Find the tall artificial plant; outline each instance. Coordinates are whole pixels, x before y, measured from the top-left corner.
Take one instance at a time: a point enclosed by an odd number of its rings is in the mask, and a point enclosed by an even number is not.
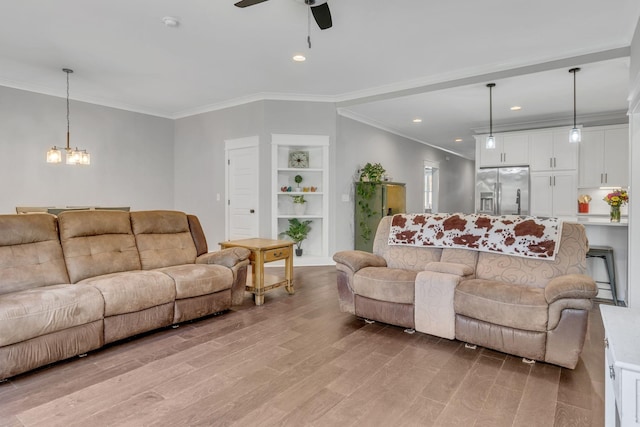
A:
[[[356,193],[358,196],[358,221],[360,229],[360,234],[366,243],[371,239],[372,233],[372,229],[369,223],[369,219],[375,215],[370,205],[370,202],[376,192],[377,185],[381,182],[386,171],[380,163],[367,163],[363,168],[359,170],[359,182],[356,183]]]

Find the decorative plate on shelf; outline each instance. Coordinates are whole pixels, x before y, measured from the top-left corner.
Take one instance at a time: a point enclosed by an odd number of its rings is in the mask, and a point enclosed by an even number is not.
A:
[[[290,168],[309,168],[309,151],[293,151],[289,153],[289,159],[288,164]]]

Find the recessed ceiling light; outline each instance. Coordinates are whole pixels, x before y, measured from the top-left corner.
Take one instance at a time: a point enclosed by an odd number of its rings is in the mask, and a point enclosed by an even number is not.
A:
[[[414,120],[413,118],[413,123],[421,123],[422,121],[422,119],[420,118],[415,118]]]
[[[522,109],[522,107],[520,106],[515,105],[517,106],[513,106],[509,109],[512,111],[518,111]]]
[[[461,138],[457,138],[453,141],[457,142],[461,142],[464,140]]]
[[[168,27],[177,27],[179,24],[179,22],[177,18],[169,16],[165,16],[167,17],[162,18],[162,22]]]
[[[297,62],[304,62],[306,59],[305,55],[297,54],[295,55],[294,55],[292,59]]]

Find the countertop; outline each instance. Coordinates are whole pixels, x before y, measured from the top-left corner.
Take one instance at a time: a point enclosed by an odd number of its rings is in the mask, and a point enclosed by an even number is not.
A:
[[[620,223],[615,223],[611,222],[608,215],[578,215],[575,219],[566,221],[574,221],[587,226],[591,225],[600,226],[628,227],[628,217],[622,217]]]

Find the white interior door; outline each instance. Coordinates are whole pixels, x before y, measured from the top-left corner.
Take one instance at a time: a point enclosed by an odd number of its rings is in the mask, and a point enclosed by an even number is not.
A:
[[[258,182],[259,170],[257,136],[238,140],[226,141],[227,171],[226,177],[227,181],[227,215],[226,240],[232,240],[259,237],[259,209]]]

